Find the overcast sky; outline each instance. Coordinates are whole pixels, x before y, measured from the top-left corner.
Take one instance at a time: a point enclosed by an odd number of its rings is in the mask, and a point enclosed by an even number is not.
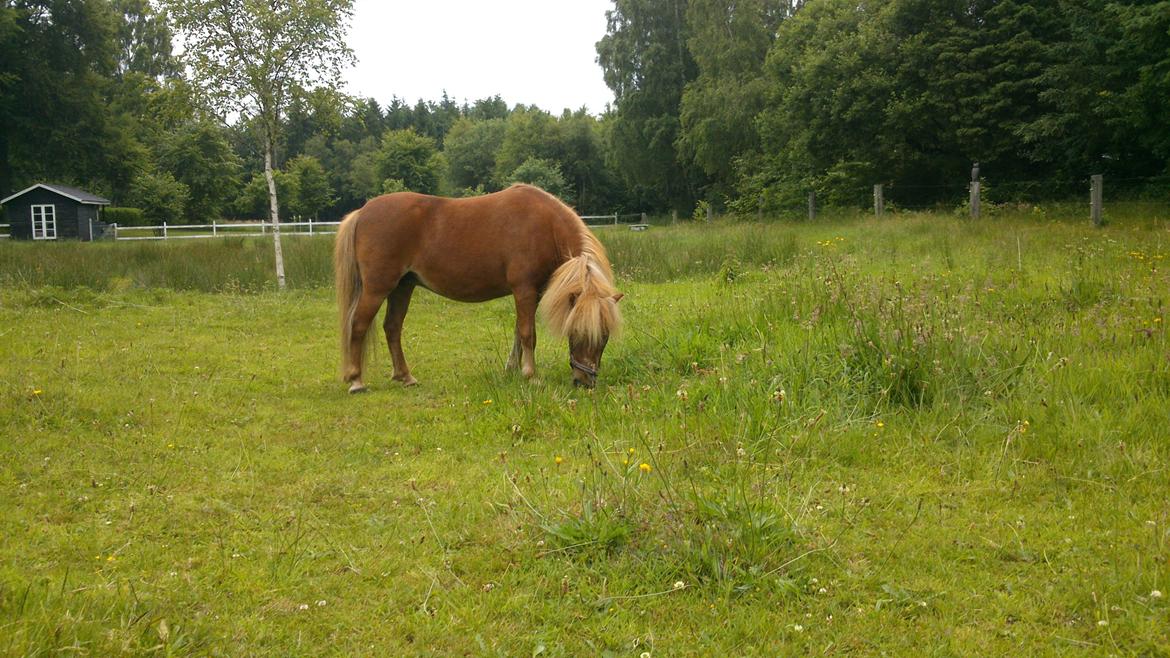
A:
[[[522,102],[558,114],[565,108],[575,110],[585,106],[591,114],[600,114],[613,99],[597,64],[595,44],[606,33],[605,11],[614,5],[609,0],[356,0],[352,25],[347,42],[359,60],[344,76],[349,94],[372,97],[384,105],[395,95],[413,105],[419,99],[438,101],[444,90],[459,104],[499,94],[510,107]]]

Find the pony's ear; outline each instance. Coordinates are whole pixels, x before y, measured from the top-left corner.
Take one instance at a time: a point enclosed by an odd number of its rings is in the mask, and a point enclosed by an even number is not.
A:
[[[620,302],[622,298],[623,300],[624,294],[625,293],[619,292],[614,295],[613,296],[612,298],[615,303]]]

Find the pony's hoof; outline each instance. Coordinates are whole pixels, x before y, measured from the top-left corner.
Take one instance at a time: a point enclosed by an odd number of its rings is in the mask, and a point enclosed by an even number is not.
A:
[[[359,382],[355,382],[349,387],[348,392],[351,394],[365,393],[367,389],[365,385]]]
[[[418,385],[419,382],[412,376],[409,375],[403,378],[395,378],[401,382],[404,387],[410,387]]]

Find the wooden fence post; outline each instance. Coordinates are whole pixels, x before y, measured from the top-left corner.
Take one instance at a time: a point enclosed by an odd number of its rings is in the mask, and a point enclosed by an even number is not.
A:
[[[880,218],[884,215],[884,209],[883,186],[882,184],[876,184],[874,187],[874,205],[875,215]]]
[[[970,184],[970,200],[969,204],[970,208],[970,215],[972,219],[979,219],[981,215],[981,183],[978,181],[972,181]]]
[[[167,223],[168,222],[164,221],[163,226],[163,238],[164,240],[168,239],[168,232]]]
[[[1103,175],[1098,174],[1091,176],[1091,218],[1095,226],[1102,226],[1103,222]]]
[[[677,224],[678,218],[678,213],[677,209],[672,209],[672,225],[673,225]]]
[[[816,195],[815,191],[809,191],[808,196],[808,217],[810,221],[815,220],[817,208],[816,205]]]
[[[712,206],[709,203],[706,208],[706,222],[711,222],[713,214]]]

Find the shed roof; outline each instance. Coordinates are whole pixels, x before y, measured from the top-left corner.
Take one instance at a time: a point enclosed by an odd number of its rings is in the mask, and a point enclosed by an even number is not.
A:
[[[31,191],[38,188],[43,188],[49,190],[83,204],[94,205],[110,205],[111,201],[77,188],[58,184],[51,184],[39,183],[1,200],[0,204],[6,203]]]

